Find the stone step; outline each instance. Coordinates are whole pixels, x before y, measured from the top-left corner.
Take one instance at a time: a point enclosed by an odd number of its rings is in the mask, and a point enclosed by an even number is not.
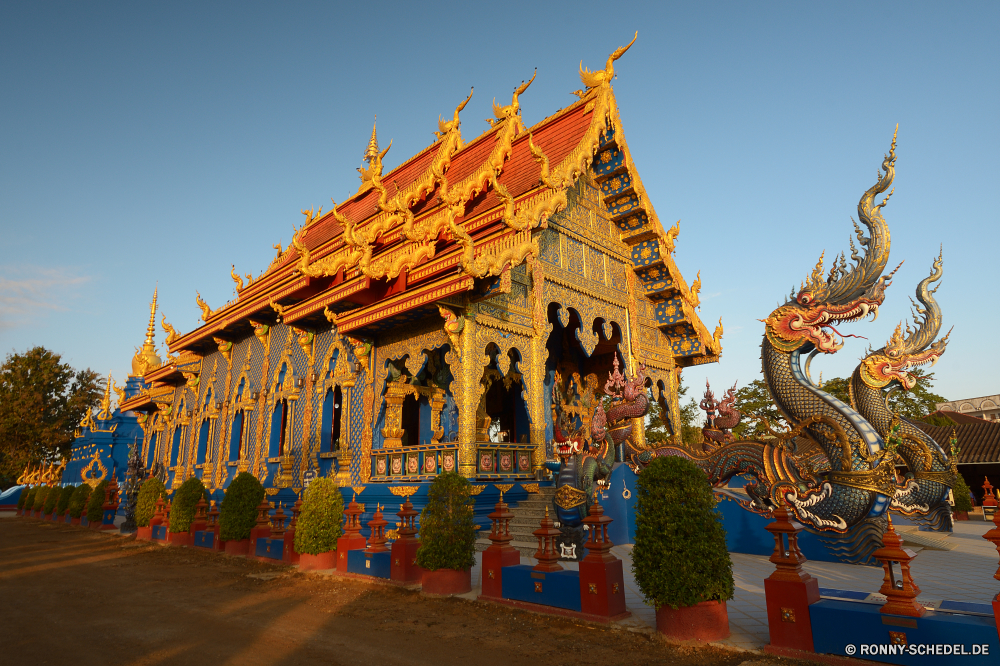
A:
[[[511,546],[515,547],[523,557],[533,557],[538,548],[537,541],[530,542],[528,541],[519,540],[511,542]],[[486,550],[491,544],[490,539],[481,538],[476,541],[476,551],[481,552]]]
[[[901,528],[898,531],[903,540],[903,545],[915,545],[923,548],[937,550],[951,550],[956,547],[956,543],[938,533],[919,531],[917,527]]]

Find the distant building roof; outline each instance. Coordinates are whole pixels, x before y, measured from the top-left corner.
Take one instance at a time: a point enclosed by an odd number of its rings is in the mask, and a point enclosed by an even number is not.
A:
[[[958,464],[983,463],[1000,463],[1000,422],[990,421],[951,412],[936,412],[933,414],[945,416],[954,422],[955,426],[934,426],[921,421],[912,421],[915,425],[932,437],[947,451],[952,432],[955,433],[960,451]]]

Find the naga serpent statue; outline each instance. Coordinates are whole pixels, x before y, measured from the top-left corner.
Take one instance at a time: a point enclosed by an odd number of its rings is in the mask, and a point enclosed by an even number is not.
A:
[[[583,520],[588,514],[597,483],[609,476],[616,459],[616,452],[630,445],[635,419],[644,417],[649,406],[645,385],[645,366],[640,365],[635,378],[627,379],[619,370],[617,356],[603,391],[611,399],[611,406],[605,411],[603,401],[597,400],[590,426],[591,445],[587,451],[582,450],[587,435],[582,429],[571,435],[565,435],[563,429],[568,427],[569,420],[561,405],[557,385],[553,391],[553,403],[558,417],[554,425],[556,461],[548,461],[545,466],[556,474],[556,493],[553,499],[554,509],[562,533],[559,543],[563,559],[581,559],[583,555],[584,532]]]
[[[844,346],[834,325],[877,316],[892,275],[883,276],[890,249],[889,229],[881,213],[892,192],[877,204],[876,197],[890,188],[894,177],[896,136],[883,161],[877,182],[859,199],[858,216],[868,235],[855,223],[861,253],[851,240],[851,263],[841,254],[824,278],[823,256],[801,288],[766,318],[761,353],[764,378],[774,402],[791,427],[787,432],[771,432],[771,437],[725,444],[705,453],[674,447],[626,453],[635,470],[656,456],[678,455],[691,459],[705,471],[713,485],[722,485],[735,475],[746,475],[752,479],[745,488],[751,500],[746,507],[764,514],[785,503],[809,531],[830,538],[831,549],[840,559],[865,562],[880,545],[892,499],[900,506],[909,501],[897,493],[894,462],[900,437],[889,437],[890,426],[881,431],[866,419],[865,414],[815,386],[802,366],[804,356],[835,353]],[[916,489],[904,488],[905,497],[937,501],[944,491],[931,483],[947,482],[942,469],[947,463],[939,447],[933,447],[933,459],[922,467],[910,462],[911,470],[922,470]],[[939,316],[925,287],[921,295],[929,316],[903,344],[915,364],[938,330],[930,321]],[[920,448],[903,440],[899,455],[905,459]],[[914,429],[902,431],[929,448],[931,444]],[[884,396],[874,396],[884,404]]]
[[[907,372],[926,363],[935,364],[945,350],[949,333],[939,340],[934,341],[941,327],[941,311],[929,287],[943,276],[942,259],[939,253],[928,276],[917,285],[916,296],[921,305],[914,304],[914,330],[907,326],[905,337],[898,325],[889,342],[877,351],[870,351],[853,372],[849,386],[852,405],[866,418],[883,438],[897,437],[900,442],[896,454],[906,462],[909,473],[903,486],[897,489],[890,508],[936,530],[950,531],[952,527],[951,513],[947,498],[956,476],[954,455],[950,461],[940,444],[909,421],[898,419],[887,403],[892,390],[912,390],[919,379]]]

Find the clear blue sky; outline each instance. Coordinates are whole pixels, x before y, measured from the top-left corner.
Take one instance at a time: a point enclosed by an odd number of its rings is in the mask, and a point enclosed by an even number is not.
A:
[[[880,346],[908,311],[909,296],[943,243],[946,273],[938,294],[946,326],[955,326],[948,351],[936,368],[938,392],[951,399],[1000,392],[997,285],[1000,82],[1000,3],[589,3],[565,3],[2,3],[0,11],[0,348],[4,354],[44,344],[73,364],[123,379],[147,324],[149,299],[158,280],[162,310],[180,332],[197,326],[196,288],[214,308],[234,296],[229,266],[258,275],[302,219],[300,211],[355,192],[360,161],[376,114],[381,142],[393,141],[389,168],[431,143],[439,114],[447,114],[476,86],[461,127],[467,139],[485,130],[492,98],[503,99],[537,67],[539,76],[520,102],[528,125],[573,102],[579,62],[596,69],[638,29],[640,39],[617,65],[616,94],[635,163],[662,221],[682,220],[676,260],[689,282],[702,270],[704,319],[710,330],[721,315],[726,329],[723,362],[690,370],[684,377],[698,392],[707,376],[717,388],[759,377],[760,322],[809,271],[820,253],[845,250],[858,197],[871,185],[896,123],[899,127],[896,192],[884,213],[892,231],[892,264],[905,259],[878,321],[845,327]],[[850,373],[868,343],[850,338],[842,353],[813,363],[827,378]]]

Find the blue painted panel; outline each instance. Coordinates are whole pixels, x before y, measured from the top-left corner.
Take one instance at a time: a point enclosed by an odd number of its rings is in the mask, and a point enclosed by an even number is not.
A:
[[[631,176],[627,171],[623,171],[600,184],[603,196],[608,197],[617,195],[631,188],[632,186],[632,180]]]
[[[167,536],[167,525],[158,525],[152,527],[152,538],[155,540],[166,540]]]
[[[635,504],[637,500],[636,483],[637,477],[625,463],[615,463],[609,479],[609,487],[607,491],[600,493],[599,500],[606,515],[614,521],[608,526],[608,536],[615,545],[634,543],[635,525]]]
[[[616,148],[613,147],[596,154],[593,164],[593,171],[599,176],[609,174],[622,166],[624,162],[624,153]]]
[[[640,243],[632,248],[631,257],[634,266],[646,266],[654,263],[658,263],[660,259],[659,246],[659,241],[654,239]]]
[[[616,222],[621,231],[626,234],[631,234],[645,227],[648,222],[648,218],[645,212],[641,211],[618,220]]]
[[[581,611],[579,572],[566,570],[548,573],[537,572],[529,565],[518,565],[502,568],[502,594],[504,598],[577,611]]]
[[[857,647],[857,652],[851,656],[883,662],[911,666],[938,664],[995,664],[1000,654],[1000,642],[993,617],[964,616],[930,611],[922,618],[905,618],[880,614],[879,605],[822,599],[809,606],[815,652],[845,656],[848,643]],[[964,646],[971,653],[973,645],[988,645],[988,655],[951,655],[885,654],[871,655],[864,652],[865,646],[891,644],[889,631],[905,635],[907,646],[943,644]]]
[[[199,531],[195,531],[194,535],[193,546],[198,547],[207,548],[211,549],[214,544],[214,531],[201,530]]]
[[[256,540],[255,551],[255,556],[268,558],[272,559],[281,560],[283,552],[283,540],[261,537]]]
[[[639,197],[633,193],[629,193],[613,199],[607,203],[608,212],[614,217],[640,209]]]
[[[356,550],[354,551],[348,551],[348,572],[357,574],[366,575],[387,579],[390,579],[391,569],[391,552],[387,551],[378,553],[367,554],[362,550]]]

